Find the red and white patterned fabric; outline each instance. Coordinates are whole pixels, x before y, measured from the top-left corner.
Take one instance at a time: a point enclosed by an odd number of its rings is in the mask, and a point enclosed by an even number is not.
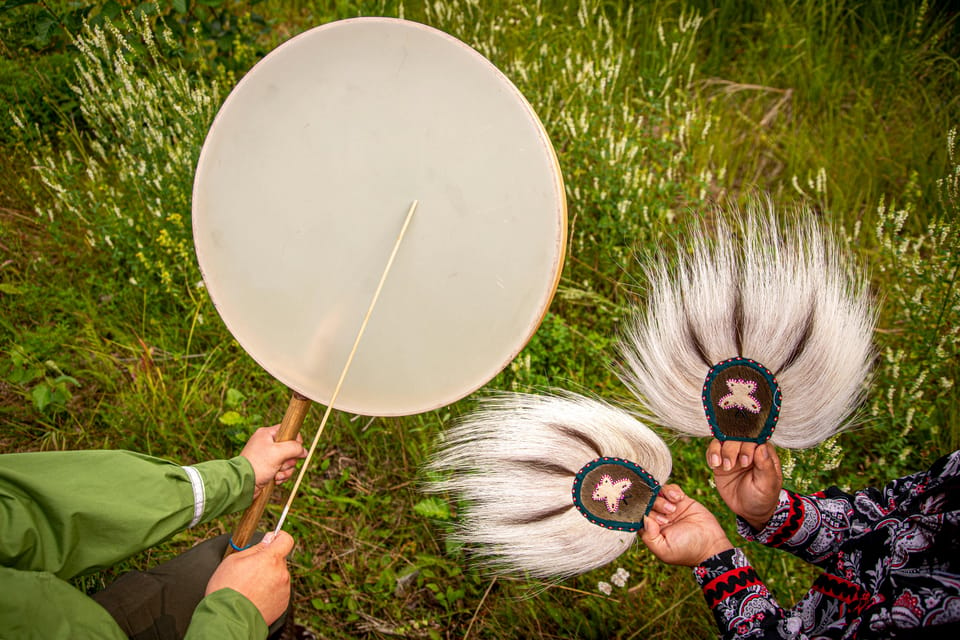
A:
[[[895,480],[881,489],[870,488],[848,494],[835,488],[804,496],[783,489],[776,512],[761,532],[738,518],[738,531],[747,539],[788,551],[824,570],[811,589],[792,609],[782,609],[752,568],[742,550],[736,549],[717,554],[693,570],[724,638],[762,638],[819,639],[960,637],[960,450],[938,460],[929,470]]]

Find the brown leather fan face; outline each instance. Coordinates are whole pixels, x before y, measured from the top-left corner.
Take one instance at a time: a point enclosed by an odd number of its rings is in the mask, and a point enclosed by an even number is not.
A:
[[[639,465],[628,460],[610,457],[603,457],[590,462],[579,471],[574,482],[573,497],[575,506],[592,524],[621,531],[634,532],[642,528],[644,516],[649,512],[660,489],[659,483]]]
[[[767,441],[772,434],[779,416],[781,397],[778,383],[770,371],[755,361],[739,357],[716,364],[706,376],[702,398],[706,415],[714,436],[722,441],[732,440],[762,443]]]

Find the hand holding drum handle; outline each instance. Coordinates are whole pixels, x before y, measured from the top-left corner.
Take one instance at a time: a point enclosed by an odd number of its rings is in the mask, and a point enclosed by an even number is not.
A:
[[[256,530],[266,506],[271,498],[274,484],[268,483],[244,513],[231,539],[232,544],[227,547],[224,557],[228,556],[236,550],[245,548]],[[311,400],[294,391],[275,439],[277,441],[293,440],[298,436],[303,422],[311,404]]]

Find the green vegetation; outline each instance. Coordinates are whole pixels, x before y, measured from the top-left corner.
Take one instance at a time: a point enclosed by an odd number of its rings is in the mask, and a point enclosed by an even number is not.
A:
[[[960,370],[960,158],[956,135],[960,117],[960,33],[946,3],[662,0],[635,4],[594,0],[378,2],[180,0],[143,4],[0,0],[0,445],[3,451],[78,448],[129,448],[186,462],[234,455],[253,428],[280,420],[287,392],[256,365],[229,336],[202,290],[189,236],[191,170],[207,128],[227,90],[259,57],[290,36],[331,20],[360,15],[401,16],[436,26],[477,48],[513,80],[539,113],[559,154],[568,194],[570,233],[566,266],[551,312],[529,346],[489,387],[537,390],[551,384],[630,402],[610,366],[617,327],[645,299],[644,282],[637,258],[658,250],[679,221],[762,190],[785,209],[803,203],[842,232],[871,275],[881,312],[876,341],[880,356],[859,426],[817,450],[788,456],[795,488],[860,487],[917,470],[960,445]],[[293,556],[297,618],[327,638],[707,638],[714,625],[688,570],[662,566],[639,545],[611,566],[559,584],[484,576],[468,568],[463,554],[443,541],[457,505],[417,493],[418,470],[437,432],[471,406],[471,399],[418,417],[368,419],[334,413],[287,528],[300,543]],[[789,557],[750,546],[747,551],[777,596],[788,605],[805,592],[815,572]],[[673,441],[675,480],[721,515],[726,513],[710,486],[701,442]],[[132,564],[151,564],[235,523],[228,519],[200,531],[189,531]],[[605,597],[596,587],[620,567],[631,573],[626,585]],[[81,587],[95,589],[114,573],[85,578]],[[314,410],[303,430],[311,437],[320,415]]]

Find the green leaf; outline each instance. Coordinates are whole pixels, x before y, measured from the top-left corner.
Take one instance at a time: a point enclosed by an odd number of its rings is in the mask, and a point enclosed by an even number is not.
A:
[[[226,406],[229,407],[234,408],[240,405],[247,397],[240,391],[233,388],[227,390],[225,401]]]
[[[173,0],[172,6],[175,11],[180,14],[184,14],[187,13],[188,7],[187,0]]]
[[[24,384],[32,382],[44,376],[45,370],[39,367],[26,365],[21,365],[14,368],[7,376],[8,381],[15,384]]]
[[[415,504],[413,508],[415,512],[421,516],[441,520],[449,520],[451,517],[449,506],[445,501],[437,497],[429,497]]]
[[[329,501],[339,504],[339,505],[350,506],[361,508],[364,506],[363,503],[356,499],[345,496],[330,495],[328,498]]]
[[[56,387],[51,390],[50,395],[50,405],[64,407],[73,395],[66,388]]]
[[[245,424],[245,419],[242,415],[235,411],[227,411],[218,418],[220,423],[229,426],[239,426]]]
[[[23,294],[25,290],[21,288],[11,284],[7,283],[0,283],[0,292],[11,295],[18,295]]]
[[[37,409],[42,412],[44,411],[51,401],[51,389],[45,384],[39,384],[31,390],[31,397]]]
[[[122,11],[122,7],[114,0],[109,0],[100,7],[100,14],[112,20],[117,18]]]
[[[52,36],[51,34],[55,29],[58,26],[56,21],[52,18],[46,17],[38,19],[35,25],[35,42],[42,47],[48,45],[51,41]]]
[[[60,388],[66,388],[66,385],[69,384],[80,387],[79,381],[72,377],[67,375],[61,375],[53,380],[53,385]]]

